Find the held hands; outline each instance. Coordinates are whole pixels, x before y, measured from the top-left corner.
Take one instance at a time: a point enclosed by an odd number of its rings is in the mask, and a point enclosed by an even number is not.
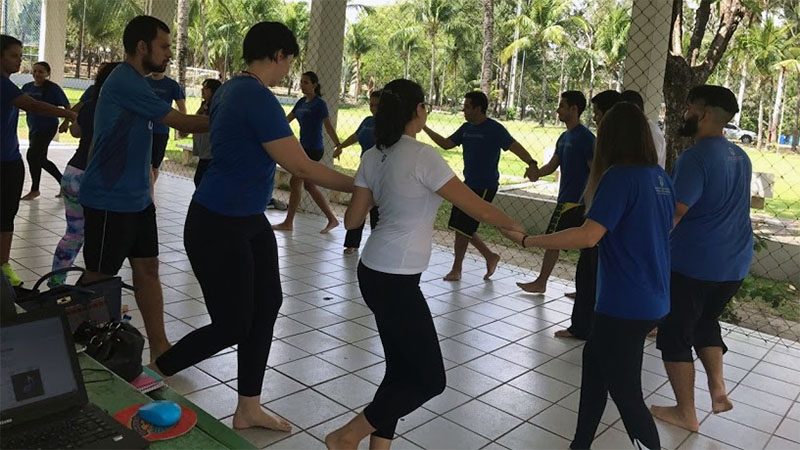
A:
[[[512,229],[503,228],[499,228],[499,230],[505,237],[519,245],[522,245],[523,238],[527,236],[524,230]]]
[[[529,165],[524,175],[527,178],[532,182],[538,181],[539,177],[539,169],[537,164],[535,161],[530,165]]]
[[[59,127],[58,130],[59,133],[64,133],[68,131],[70,126],[70,122],[65,120]]]
[[[333,153],[333,158],[338,159],[341,155],[343,150],[341,144],[336,144],[338,145],[335,145]]]

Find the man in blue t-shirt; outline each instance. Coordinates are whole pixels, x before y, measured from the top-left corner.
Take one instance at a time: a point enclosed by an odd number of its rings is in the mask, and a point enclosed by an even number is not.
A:
[[[152,72],[164,72],[171,56],[169,27],[160,20],[149,16],[138,16],[128,23],[122,36],[127,59],[113,71],[104,84],[97,101],[91,154],[82,180],[79,198],[84,208],[85,224],[84,257],[87,271],[82,278],[82,282],[90,282],[116,275],[125,259],[129,259],[133,274],[136,302],[142,314],[151,348],[150,359],[155,359],[170,346],[165,334],[163,322],[163,295],[158,274],[158,236],[154,206],[150,188],[153,122],[159,122],[185,132],[207,132],[208,116],[189,116],[173,109],[154,93],[144,76]]]
[[[583,222],[585,210],[582,197],[588,180],[590,166],[594,153],[595,136],[581,123],[580,118],[587,105],[586,97],[580,91],[565,91],[561,96],[557,112],[559,120],[564,123],[567,129],[557,140],[556,149],[550,161],[539,169],[535,179],[551,174],[560,168],[560,182],[556,206],[546,232],[551,233],[569,228],[580,226]],[[543,259],[542,268],[536,280],[526,283],[520,282],[516,284],[526,292],[540,294],[546,292],[548,279],[558,260],[559,250],[546,250]]]
[[[498,168],[501,150],[509,150],[527,164],[525,177],[532,177],[537,169],[537,163],[523,146],[515,141],[503,125],[496,121],[487,117],[488,99],[484,93],[479,91],[465,93],[463,111],[466,122],[448,138],[444,138],[426,126],[424,130],[437,145],[448,150],[460,145],[463,150],[465,184],[486,202],[492,202],[499,186],[499,172]],[[479,222],[453,205],[449,222],[449,228],[455,231],[454,260],[451,270],[444,278],[445,281],[457,281],[461,279],[462,265],[469,243],[473,245],[486,260],[487,270],[483,280],[489,280],[500,260],[500,256],[490,250],[477,233]]]
[[[10,265],[10,251],[13,238],[14,222],[18,210],[24,183],[25,170],[20,151],[17,131],[18,127],[19,109],[32,113],[54,117],[61,117],[75,120],[76,114],[72,111],[63,109],[45,102],[39,101],[22,92],[9,78],[14,73],[18,72],[22,61],[22,42],[13,37],[3,34],[0,38],[0,68],[2,72],[0,79],[0,148],[0,262],[2,270],[14,287],[23,283]]]
[[[185,94],[178,82],[166,76],[164,72],[153,72],[147,79],[151,87],[158,97],[165,101],[171,108],[174,100],[178,110],[182,113],[186,114]],[[156,121],[153,125],[153,145],[151,161],[153,175],[152,184],[154,185],[157,180],[159,173],[159,168],[164,159],[165,153],[169,138],[169,127]]]
[[[713,414],[729,411],[733,406],[728,398],[723,375],[723,355],[727,350],[722,338],[718,318],[737,291],[748,273],[754,252],[750,210],[751,161],[745,152],[723,136],[723,128],[740,109],[732,91],[720,86],[702,85],[690,90],[681,134],[694,138],[694,145],[684,151],[675,163],[673,175],[676,198],[675,226],[671,235],[671,311],[659,328],[656,347],[661,350],[666,370],[676,395],[677,405],[672,407],[652,406],[653,415],[667,422],[695,432],[699,426],[695,410],[694,395],[695,370],[692,352],[693,347],[706,370]]]

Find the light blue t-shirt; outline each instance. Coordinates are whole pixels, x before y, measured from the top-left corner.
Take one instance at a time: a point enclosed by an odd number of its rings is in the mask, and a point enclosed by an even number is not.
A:
[[[671,242],[672,256],[672,270],[690,278],[708,281],[736,281],[744,279],[748,273],[754,252],[750,208],[752,165],[748,156],[741,148],[721,136],[701,140],[681,154],[672,170],[677,201],[690,208],[672,232]]]
[[[11,161],[15,161],[21,159],[17,132],[18,124],[19,108],[11,104],[15,99],[24,94],[9,78],[4,75],[0,75],[0,111],[2,115],[0,122],[0,161],[4,162]]]
[[[163,119],[171,110],[170,106],[157,96],[142,75],[129,63],[121,63],[109,76],[102,89],[96,106],[92,150],[88,164],[81,183],[80,196],[81,204],[97,209],[118,212],[136,212],[144,210],[152,203],[150,192],[150,173],[152,150],[152,136],[153,122]]]
[[[263,214],[272,195],[276,163],[261,145],[293,134],[283,109],[273,93],[254,78],[247,76],[240,76],[227,81],[215,93],[211,103],[210,118],[210,130],[212,161],[193,197],[195,201],[212,211],[222,215],[240,217]]]
[[[463,150],[465,184],[474,189],[497,189],[499,184],[499,172],[498,168],[501,150],[508,150],[514,141],[512,137],[503,125],[488,117],[483,123],[477,125],[467,122],[462,125],[449,139],[457,145],[461,145]]]
[[[155,80],[150,77],[145,77],[155,93],[159,97],[171,107],[172,107],[173,100],[180,100],[185,99],[185,94],[178,82],[168,77],[166,77],[160,80]],[[159,122],[155,122],[153,128],[153,134],[169,134],[169,127]]]
[[[300,142],[303,148],[309,150],[319,150],[323,149],[323,139],[322,134],[323,120],[329,116],[327,105],[321,97],[317,96],[308,103],[305,97],[299,99],[296,103],[291,112],[294,114],[300,125]]]
[[[590,163],[594,155],[595,137],[588,128],[580,124],[570,130],[564,132],[559,138],[556,145],[556,153],[560,159],[560,184],[557,200],[560,204],[566,202],[575,203],[582,203],[581,198],[586,187],[589,175]]]
[[[374,134],[375,124],[375,120],[373,116],[369,116],[364,119],[359,126],[356,131],[358,142],[361,148],[361,152],[362,154],[374,146],[375,146],[375,138]]]
[[[48,103],[57,106],[69,108],[70,104],[62,88],[58,85],[51,82],[47,82],[41,86],[36,86],[33,81],[22,86],[22,91],[36,100]],[[28,112],[26,115],[26,121],[30,132],[39,133],[56,133],[59,125],[59,119],[56,117],[40,115]]]
[[[616,166],[610,168],[602,177],[586,217],[604,226],[608,230],[599,243],[599,255],[596,311],[613,317],[637,320],[655,320],[667,315],[670,308],[669,286],[670,280],[670,261],[669,234],[674,217],[675,199],[671,179],[660,166],[644,167]]]

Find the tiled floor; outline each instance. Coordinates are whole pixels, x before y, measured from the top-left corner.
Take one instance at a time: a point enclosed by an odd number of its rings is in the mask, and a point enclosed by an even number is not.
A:
[[[401,421],[393,448],[466,449],[490,448],[497,449],[567,448],[576,424],[580,380],[581,344],[577,341],[552,339],[552,332],[568,323],[571,304],[562,294],[571,288],[553,281],[546,296],[523,295],[514,285],[516,279],[531,277],[508,266],[501,267],[490,283],[481,280],[483,269],[477,261],[468,261],[464,278],[460,283],[444,283],[440,277],[448,271],[452,256],[447,248],[437,248],[422,283],[440,335],[448,376],[447,391]],[[383,374],[382,350],[371,314],[360,297],[354,271],[358,258],[342,256],[343,228],[324,236],[317,233],[324,223],[318,216],[300,215],[293,233],[278,233],[285,297],[277,323],[262,395],[265,407],[294,423],[292,434],[253,430],[241,434],[257,446],[279,449],[321,449],[324,435],[349,420],[368,403]],[[731,349],[725,359],[727,384],[736,408],[720,416],[709,415],[709,399],[699,362],[697,396],[701,430],[695,434],[658,422],[662,445],[667,449],[686,448],[800,449],[800,345],[728,326],[726,340]],[[164,175],[158,182],[157,199],[166,323],[169,338],[174,341],[193,329],[209,323],[199,286],[189,266],[182,242],[183,221],[194,184],[184,179]],[[18,274],[29,284],[49,269],[52,253],[64,229],[63,208],[54,198],[56,185],[45,173],[42,199],[21,205],[12,255]],[[168,380],[171,386],[230,426],[236,402],[236,351],[233,347]],[[673,395],[653,341],[645,349],[643,383],[648,404],[669,404]],[[609,402],[594,445],[596,449],[632,448],[613,402]],[[55,144],[50,153],[62,168],[70,153]],[[132,297],[125,296],[136,326],[143,326]],[[269,212],[270,221],[282,219],[283,212]],[[130,268],[124,268],[121,275],[130,280]]]

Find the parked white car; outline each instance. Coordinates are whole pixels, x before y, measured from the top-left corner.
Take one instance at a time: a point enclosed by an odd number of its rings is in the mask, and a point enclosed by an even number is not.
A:
[[[731,140],[738,140],[745,144],[749,144],[755,141],[756,137],[756,133],[752,131],[744,130],[740,128],[736,125],[729,122],[724,128],[723,132],[726,137]]]

